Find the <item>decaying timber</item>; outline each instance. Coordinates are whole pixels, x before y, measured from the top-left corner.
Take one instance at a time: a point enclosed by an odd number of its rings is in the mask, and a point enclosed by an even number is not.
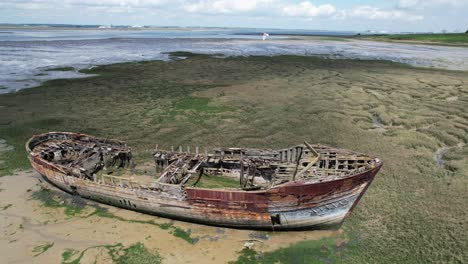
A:
[[[157,175],[151,183],[138,182],[134,177],[114,176],[104,173],[111,167],[124,167],[132,165],[131,149],[120,141],[98,138],[84,134],[61,132],[51,132],[33,137],[25,144],[31,164],[39,173],[56,186],[66,191],[92,200],[146,213],[182,220],[207,224],[240,228],[286,230],[312,228],[322,228],[341,224],[362,196],[383,164],[379,159],[355,152],[319,145],[301,144],[285,149],[220,148],[210,152],[197,148],[184,150],[180,147],[176,150],[155,150],[154,155]],[[201,188],[197,185],[199,181],[214,176],[237,181],[236,187]]]

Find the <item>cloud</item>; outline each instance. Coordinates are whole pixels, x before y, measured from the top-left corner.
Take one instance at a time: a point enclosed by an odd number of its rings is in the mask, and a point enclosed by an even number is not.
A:
[[[388,20],[392,19],[394,20],[415,21],[422,20],[425,18],[420,15],[414,15],[404,10],[394,9],[383,9],[373,6],[358,6],[348,9],[339,10],[334,6],[330,4],[315,5],[308,1],[306,1],[298,4],[284,5],[281,10],[283,15],[298,17],[312,17],[323,16],[335,19],[359,18],[377,20]],[[405,0],[407,6],[417,4],[418,0]],[[445,1],[443,0],[431,0],[434,1]]]
[[[216,0],[200,0],[192,3],[188,3],[183,6],[184,10],[188,12],[195,13],[201,13],[224,14],[243,13],[255,11],[261,9],[262,7],[266,8],[270,4],[272,3],[272,0]]]
[[[351,17],[356,17],[370,19],[395,19],[411,21],[423,20],[425,18],[420,15],[413,15],[401,10],[386,10],[371,6],[360,6],[352,8],[347,14],[347,15]]]
[[[420,0],[400,0],[397,5],[398,8],[402,9],[406,9],[411,8],[417,6],[420,2]]]
[[[293,4],[282,7],[282,14],[287,16],[304,17],[329,16],[332,15],[337,11],[333,5],[329,4],[325,4],[317,6],[308,1],[297,4]]]
[[[374,5],[366,5],[347,8],[342,8],[326,2],[322,4],[315,4],[310,0],[295,1],[287,0],[0,0],[0,9],[7,10],[47,10],[51,12],[62,12],[60,10],[66,10],[72,12],[83,10],[89,14],[103,15],[107,13],[119,12],[132,13],[132,15],[162,12],[166,12],[165,17],[171,14],[184,17],[191,14],[206,14],[243,16],[250,19],[267,18],[277,20],[286,19],[283,17],[291,17],[297,19],[325,19],[344,20],[361,19],[384,20],[417,21],[425,19],[421,14],[425,13],[421,6],[446,3],[452,5],[459,4],[468,0],[397,0],[396,6],[392,9],[384,9]]]
[[[64,3],[72,5],[85,6],[98,6],[121,7],[128,7],[147,8],[161,5],[161,4],[167,2],[163,0],[65,0]]]
[[[0,7],[9,8],[20,9],[24,9],[26,10],[31,9],[35,9],[48,8],[52,6],[51,3],[53,1],[39,1],[35,0],[31,1],[21,0],[8,0],[0,2]]]
[[[467,2],[466,0],[399,0],[397,4],[397,8],[402,9],[418,9],[435,7],[440,6],[460,6],[468,3]]]
[[[2,4],[10,7],[14,7],[20,9],[29,9],[32,7],[42,8],[49,7],[54,7],[58,8],[78,6],[85,7],[121,7],[144,8],[148,8],[160,6],[168,1],[166,0],[5,0]]]

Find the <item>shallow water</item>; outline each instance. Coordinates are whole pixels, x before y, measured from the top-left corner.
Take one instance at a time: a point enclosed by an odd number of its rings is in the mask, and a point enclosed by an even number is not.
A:
[[[45,80],[63,78],[81,77],[86,76],[75,71],[44,71],[51,68],[69,66],[80,69],[98,65],[122,62],[159,59],[168,60],[166,52],[177,51],[187,51],[212,54],[221,53],[229,56],[272,55],[290,54],[295,55],[316,55],[337,58],[368,59],[389,60],[417,66],[442,68],[456,70],[468,70],[468,48],[424,45],[413,45],[355,40],[339,41],[322,38],[288,39],[278,36],[273,37],[266,41],[261,41],[260,36],[253,32],[242,34],[236,31],[134,31],[107,31],[103,33],[98,30],[2,30],[0,36],[0,93],[5,93],[25,88],[37,86]]]

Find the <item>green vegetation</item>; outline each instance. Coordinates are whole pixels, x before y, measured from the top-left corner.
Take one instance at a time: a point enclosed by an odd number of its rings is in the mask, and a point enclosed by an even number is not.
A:
[[[219,106],[211,104],[209,104],[211,99],[207,98],[191,97],[185,97],[175,103],[174,108],[177,110],[189,110],[202,112],[215,113],[219,113],[227,111],[231,110],[230,109],[230,108],[223,106]]]
[[[170,233],[174,235],[174,236],[182,239],[186,241],[191,244],[193,244],[197,241],[191,237],[191,232],[184,230],[178,227],[174,227],[172,231]]]
[[[44,71],[73,71],[76,69],[73,67],[58,67],[54,68],[47,69]]]
[[[218,54],[220,53],[214,54],[200,54],[184,51],[177,51],[173,52],[164,53],[162,54],[167,54],[172,58],[182,57],[187,58],[197,58],[195,57],[203,58],[207,58],[219,56],[224,56],[224,54]]]
[[[85,202],[78,198],[73,197],[61,192],[55,192],[45,188],[41,187],[40,191],[37,191],[32,194],[32,198],[41,202],[43,206],[53,208],[64,208],[64,213],[68,216],[75,216],[80,215],[82,211],[86,205]]]
[[[209,175],[203,175],[199,181],[196,185],[195,184],[191,182],[192,181],[196,180],[196,177],[192,177],[192,179],[186,184],[187,186],[194,185],[194,186],[202,188],[238,188],[240,185],[239,180],[233,179],[235,178],[230,178],[221,176]]]
[[[161,263],[161,258],[159,254],[150,252],[143,244],[138,242],[138,243],[133,244],[126,248],[120,243],[113,245],[103,245],[95,246],[87,248],[81,252],[73,249],[66,249],[62,254],[62,264],[80,264],[83,257],[88,250],[97,248],[106,250],[111,259],[113,263],[120,264],[157,264]],[[97,259],[95,259],[96,264]]]
[[[458,33],[449,33],[447,34],[410,34],[388,35],[379,35],[363,36],[360,38],[369,38],[377,40],[385,40],[406,41],[411,41],[428,42],[432,43],[453,44],[468,44],[468,34]]]
[[[13,173],[13,170],[7,166],[7,163],[3,160],[8,156],[6,155],[10,155],[13,153],[14,147],[11,146],[7,144],[5,140],[0,138],[0,177],[6,175],[5,171],[11,174]]]
[[[301,56],[212,58],[208,56],[192,56],[187,59],[168,62],[156,61],[116,64],[85,70],[100,76],[85,79],[57,80],[46,82],[43,86],[0,96],[0,136],[15,148],[1,156],[5,162],[0,174],[7,174],[15,169],[29,168],[23,144],[31,135],[49,131],[74,131],[127,141],[135,153],[150,153],[156,144],[167,149],[171,146],[186,145],[205,147],[242,146],[277,148],[308,141],[342,147],[377,156],[385,161],[385,165],[344,225],[346,232],[355,234],[361,239],[341,250],[339,261],[349,263],[464,263],[468,258],[468,230],[466,226],[467,213],[466,209],[468,177],[468,75],[464,72],[414,68],[390,62],[355,60],[331,60]],[[281,253],[306,254],[305,250],[294,249],[312,247],[306,242],[270,253],[281,259]],[[435,160],[435,153],[444,146],[441,168]],[[204,107],[225,107],[234,110],[205,111]],[[333,249],[325,243],[324,255]]]
[[[156,226],[164,230],[170,230],[170,233],[177,237],[182,239],[192,244],[196,243],[196,239],[192,238],[189,232],[175,226],[171,223],[158,223],[153,220],[141,220],[127,219],[116,215],[110,212],[105,208],[95,205],[94,206],[94,211],[86,215],[81,214],[86,206],[86,202],[79,197],[71,196],[62,192],[57,192],[41,187],[41,189],[32,194],[32,198],[40,201],[43,206],[51,208],[64,208],[64,213],[68,216],[75,216],[87,218],[95,215],[95,216],[114,219],[121,221],[133,223],[146,224]],[[9,208],[7,207],[3,209]]]
[[[71,249],[66,249],[62,254],[62,263],[71,263],[69,262],[72,258],[72,257],[76,255],[79,251]],[[81,260],[81,256],[79,259]]]
[[[8,204],[4,206],[3,205],[2,210],[5,210],[11,207],[12,206],[14,205],[12,204]]]
[[[37,254],[34,255],[35,257],[40,255],[45,252],[55,244],[52,242],[48,243],[42,245],[39,245],[33,248],[32,252]]]
[[[194,239],[190,236],[190,232],[188,232],[178,227],[174,227],[172,223],[157,223],[153,220],[142,220],[126,219],[122,217],[113,214],[107,210],[103,208],[97,208],[94,212],[87,216],[88,217],[94,215],[101,217],[116,219],[120,221],[129,222],[133,223],[148,224],[153,225],[165,230],[171,229],[170,233],[174,235],[176,237],[178,237],[192,244],[194,244],[196,240]]]
[[[153,263],[156,264],[161,263],[161,259],[159,255],[150,252],[146,249],[142,243],[136,243],[127,248],[122,251],[124,251],[123,255],[119,257],[115,263],[120,264],[149,264]]]
[[[153,225],[159,227],[163,229],[169,229],[169,227],[172,227],[172,224],[168,223],[159,224],[152,220],[140,220],[126,219],[122,217],[116,215],[108,211],[107,209],[103,208],[97,208],[94,212],[87,216],[88,217],[95,215],[101,217],[110,218],[115,219],[120,221],[136,223]]]
[[[272,252],[261,253],[257,252],[253,249],[244,248],[236,261],[230,262],[230,264],[255,264],[284,263],[298,264],[303,263],[313,264],[318,263],[336,263],[341,257],[341,252],[340,252],[342,245],[336,245],[334,238],[327,238],[325,239],[299,242],[285,248],[281,248]]]

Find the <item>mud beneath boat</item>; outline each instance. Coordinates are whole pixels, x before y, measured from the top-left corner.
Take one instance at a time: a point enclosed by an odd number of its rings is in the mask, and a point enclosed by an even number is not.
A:
[[[62,254],[70,249],[81,252],[87,248],[80,263],[97,262],[111,262],[105,247],[95,247],[122,243],[125,247],[138,242],[143,243],[149,250],[157,252],[161,255],[163,263],[199,263],[201,259],[205,263],[224,263],[237,259],[238,252],[242,250],[246,242],[253,242],[255,251],[271,251],[302,240],[314,240],[339,235],[340,231],[275,232],[258,232],[206,226],[182,222],[146,215],[109,206],[99,205],[85,199],[85,206],[79,214],[66,214],[63,207],[47,207],[40,201],[32,198],[33,194],[44,188],[60,193],[67,199],[72,196],[62,192],[44,181],[36,172],[28,171],[22,171],[14,175],[0,178],[0,214],[1,221],[0,254],[6,263],[59,263],[63,261]],[[116,217],[104,217],[92,213],[97,207],[102,208]],[[193,239],[193,243],[188,242],[176,234],[175,230],[183,230]],[[160,227],[171,224],[174,228],[162,228]],[[37,250],[47,248],[42,252]],[[157,224],[148,224],[150,221]]]

